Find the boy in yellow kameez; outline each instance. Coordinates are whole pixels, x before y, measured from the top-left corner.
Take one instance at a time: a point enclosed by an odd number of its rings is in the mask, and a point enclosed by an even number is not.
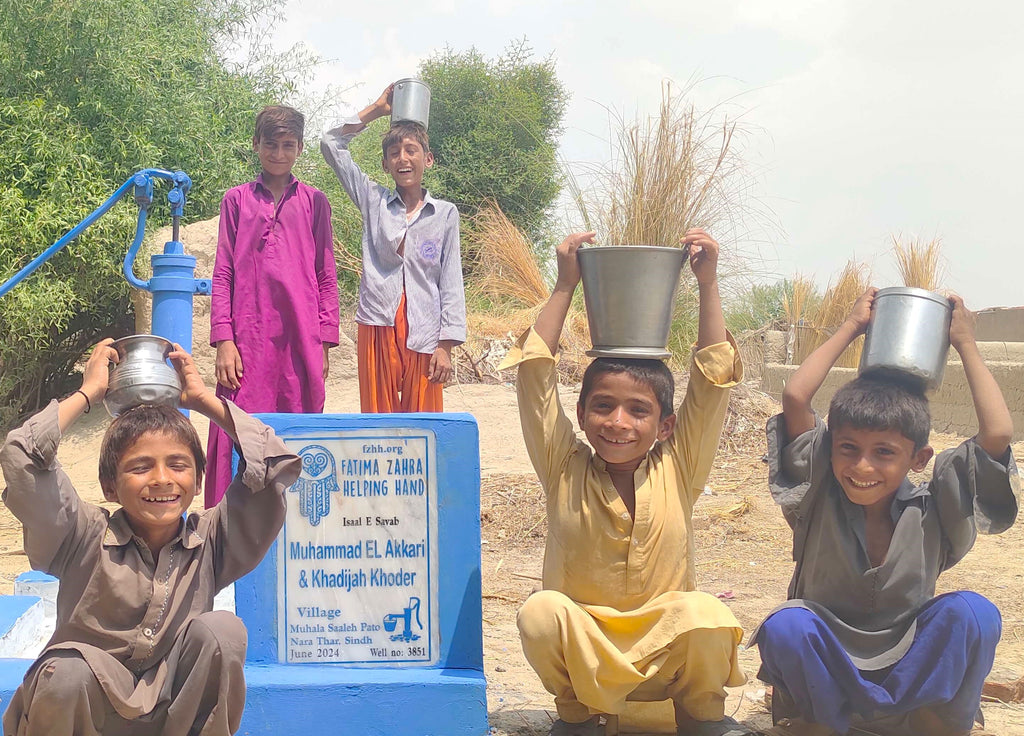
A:
[[[541,590],[528,599],[517,616],[524,653],[555,701],[559,717],[550,731],[555,736],[588,736],[598,733],[598,714],[620,714],[627,700],[673,700],[679,733],[706,736],[738,736],[749,732],[724,715],[725,688],[745,682],[736,657],[743,631],[728,607],[712,595],[695,591],[691,516],[693,503],[703,490],[716,451],[728,403],[729,388],[742,380],[739,354],[726,332],[717,285],[718,244],[704,230],[690,229],[682,240],[700,290],[699,332],[686,394],[677,414],[673,413],[671,372],[661,361],[599,358],[587,369],[577,409],[578,421],[591,446],[576,438],[571,422],[562,411],[557,392],[556,353],[561,330],[580,276],[576,253],[582,242],[593,242],[594,233],[571,234],[557,249],[558,279],[551,296],[534,325],[511,350],[502,367],[518,366],[518,401],[526,445],[547,497],[548,532]]]

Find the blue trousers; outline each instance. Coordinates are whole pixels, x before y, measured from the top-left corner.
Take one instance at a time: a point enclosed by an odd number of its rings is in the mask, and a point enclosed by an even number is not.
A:
[[[805,720],[823,724],[844,735],[849,729],[851,716],[856,715],[865,721],[908,713],[927,706],[956,731],[969,731],[979,706],[983,683],[992,666],[1001,631],[1001,618],[997,608],[985,598],[973,592],[955,592],[936,597],[924,607],[918,617],[915,639],[906,654],[888,670],[878,673],[858,670],[822,618],[803,608],[781,609],[763,623],[758,638],[762,664],[758,677],[789,695]]]

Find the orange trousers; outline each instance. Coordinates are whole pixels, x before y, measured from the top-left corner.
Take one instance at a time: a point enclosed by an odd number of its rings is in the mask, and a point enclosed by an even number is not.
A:
[[[393,326],[375,326],[358,324],[357,347],[357,358],[361,408],[362,413],[443,412],[443,385],[428,381],[428,372],[432,355],[407,349],[408,325],[406,311],[406,298],[403,292]]]

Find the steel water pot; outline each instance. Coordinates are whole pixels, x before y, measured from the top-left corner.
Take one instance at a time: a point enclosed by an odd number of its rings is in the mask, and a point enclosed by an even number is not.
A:
[[[686,254],[682,248],[634,245],[581,247],[578,252],[586,309],[593,347],[587,354],[592,357],[653,358],[660,359],[671,357],[667,347],[676,292]]]
[[[923,289],[908,287],[893,287],[879,290],[873,300],[871,321],[868,326],[860,363],[860,373],[877,375],[889,372],[910,378],[928,390],[936,390],[941,385],[950,345],[949,332],[953,308],[946,297]]]
[[[392,124],[402,121],[411,121],[421,124],[424,128],[428,128],[431,93],[429,86],[419,80],[411,78],[407,78],[395,82],[393,90],[391,120]]]
[[[173,349],[172,343],[165,338],[153,335],[133,335],[118,339],[110,345],[118,352],[120,362],[111,367],[108,382],[108,389],[104,399],[104,404],[110,414],[115,417],[131,408],[142,404],[169,405],[176,407],[179,403],[182,389],[178,375],[174,368],[167,363],[167,357]]]

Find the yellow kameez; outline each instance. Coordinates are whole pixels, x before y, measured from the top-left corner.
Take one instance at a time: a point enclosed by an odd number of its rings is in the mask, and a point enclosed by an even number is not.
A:
[[[725,686],[739,686],[746,680],[737,663],[736,649],[743,631],[728,607],[713,596],[695,591],[691,516],[694,501],[703,490],[717,448],[728,403],[729,388],[742,380],[742,366],[734,343],[723,342],[695,352],[685,397],[677,410],[677,426],[670,439],[655,444],[637,470],[635,518],[631,519],[599,456],[576,435],[558,400],[556,362],[543,339],[531,329],[514,346],[501,367],[519,366],[517,385],[520,414],[527,450],[546,493],[548,528],[543,571],[543,590],[529,598],[518,615],[525,655],[555,699],[560,718],[576,723],[595,713],[620,714],[627,699],[659,700],[671,697],[697,720],[719,720],[724,714]]]

